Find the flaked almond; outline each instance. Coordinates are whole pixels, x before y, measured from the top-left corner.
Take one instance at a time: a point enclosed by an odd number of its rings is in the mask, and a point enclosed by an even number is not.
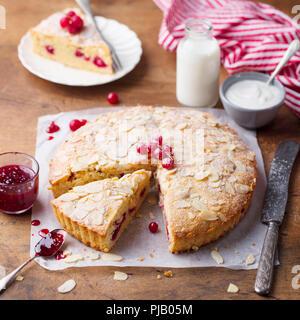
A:
[[[187,208],[191,207],[191,203],[187,201],[183,200],[178,201],[174,202],[174,206],[177,208]]]
[[[250,191],[250,187],[246,185],[240,184],[236,184],[235,187],[237,193],[241,194],[245,194],[249,192]]]
[[[100,254],[97,252],[93,252],[91,251],[87,253],[86,257],[92,260],[98,260],[100,258]]]
[[[254,264],[256,260],[253,254],[249,254],[246,260],[246,265],[250,265]]]
[[[224,262],[223,258],[219,252],[215,250],[212,250],[211,253],[211,257],[219,264],[223,264]]]
[[[213,221],[218,219],[218,217],[216,213],[215,212],[211,212],[206,210],[205,211],[201,211],[199,216],[204,220],[209,221]]]
[[[122,256],[110,253],[106,253],[102,255],[102,259],[106,261],[111,261],[118,262],[123,260],[123,257]]]
[[[206,205],[198,198],[194,198],[196,199],[193,199],[192,204],[192,206],[196,209],[200,211],[204,211],[208,209]]]
[[[76,285],[76,283],[73,279],[69,279],[71,280],[68,280],[64,283],[57,289],[59,293],[67,293],[74,289]]]
[[[235,285],[231,283],[230,283],[227,290],[228,293],[237,293],[239,292],[239,288]]]
[[[112,279],[116,280],[121,281],[127,280],[128,276],[126,273],[118,271],[114,271],[114,278]]]
[[[207,178],[210,174],[210,172],[208,171],[201,171],[195,174],[195,179],[199,181],[201,181]]]
[[[25,278],[21,275],[18,275],[15,280],[18,281],[23,281],[24,279]]]
[[[78,254],[74,254],[67,256],[63,261],[66,263],[74,263],[85,259],[84,258],[82,255]]]

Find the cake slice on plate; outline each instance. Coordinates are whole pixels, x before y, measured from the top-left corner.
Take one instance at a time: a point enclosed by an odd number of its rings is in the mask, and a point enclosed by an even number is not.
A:
[[[115,244],[134,216],[148,193],[150,183],[151,171],[139,170],[131,174],[124,175],[122,178],[116,178],[106,179],[89,183],[83,186],[79,186],[75,187],[70,191],[53,200],[52,204],[56,217],[66,231],[85,244],[94,248],[108,253]]]
[[[41,56],[61,63],[67,66],[83,70],[107,74],[113,74],[112,60],[109,47],[100,36],[93,24],[87,18],[77,7],[73,9],[69,9],[53,14],[31,30],[31,37],[33,45],[33,51]]]

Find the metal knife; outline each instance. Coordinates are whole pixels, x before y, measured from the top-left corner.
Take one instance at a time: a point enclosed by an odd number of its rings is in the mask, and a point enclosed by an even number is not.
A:
[[[260,258],[255,284],[255,292],[261,295],[265,295],[269,294],[271,288],[273,273],[275,254],[277,246],[279,226],[282,222],[284,216],[288,195],[288,188],[291,171],[299,149],[299,144],[295,141],[285,141],[280,144],[277,149],[274,157],[272,161],[262,213],[261,222],[268,225],[268,227]]]

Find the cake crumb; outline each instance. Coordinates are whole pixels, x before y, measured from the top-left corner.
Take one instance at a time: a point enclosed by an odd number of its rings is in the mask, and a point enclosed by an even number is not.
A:
[[[155,219],[155,217],[153,213],[151,211],[149,214],[150,219],[153,219],[151,220]]]
[[[172,277],[173,275],[172,271],[171,270],[167,270],[169,271],[164,272],[164,276],[168,277]]]
[[[151,253],[148,255],[152,258],[154,258],[154,255]]]
[[[136,215],[136,217],[141,218],[142,216],[143,215],[139,212],[137,212]]]
[[[252,246],[256,246],[256,243],[252,243]]]
[[[237,293],[239,292],[239,288],[235,285],[231,283],[230,283],[227,290],[228,293]]]
[[[17,276],[15,280],[18,281],[23,281],[24,279],[25,278],[21,275]]]
[[[240,252],[238,250],[234,250],[234,253],[237,254]]]
[[[137,260],[140,261],[144,261],[146,259],[143,257],[138,257]]]
[[[194,251],[198,251],[199,249],[199,247],[197,246],[192,246],[192,250]]]
[[[154,249],[152,249],[153,254],[156,250]]]
[[[230,249],[228,248],[232,248],[228,245],[226,245],[225,248]]]

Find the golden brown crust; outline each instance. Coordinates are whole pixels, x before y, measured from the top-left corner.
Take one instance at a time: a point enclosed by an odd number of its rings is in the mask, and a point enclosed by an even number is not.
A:
[[[169,251],[177,252],[197,247],[215,240],[232,228],[244,215],[249,205],[256,182],[256,168],[255,155],[229,126],[216,122],[210,114],[188,109],[165,107],[136,107],[105,114],[76,131],[59,149],[50,166],[50,182],[55,196],[64,192],[74,185],[81,185],[91,181],[113,176],[117,176],[143,168],[155,172],[155,177],[160,185],[161,195],[161,200],[164,206],[164,214],[168,223],[169,241]],[[136,148],[139,142],[147,141],[157,134],[162,135],[164,143],[172,146],[175,157],[175,170],[164,169],[158,161],[154,159],[149,160],[147,155],[141,155],[137,153]],[[126,133],[129,143],[115,153],[113,149],[114,144],[123,146],[122,138]]]

